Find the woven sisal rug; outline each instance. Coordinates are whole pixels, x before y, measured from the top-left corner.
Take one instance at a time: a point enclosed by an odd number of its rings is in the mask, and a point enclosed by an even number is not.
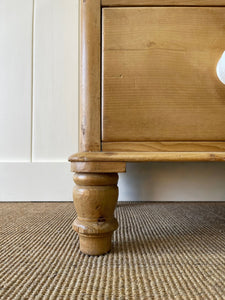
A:
[[[100,257],[89,257],[79,252],[77,235],[72,231],[71,224],[75,217],[73,203],[0,203],[1,220],[0,287],[1,299],[94,299],[98,300],[105,299],[173,299],[225,299],[225,203],[120,203],[117,208],[116,213],[121,228],[114,234],[114,246],[111,253]]]

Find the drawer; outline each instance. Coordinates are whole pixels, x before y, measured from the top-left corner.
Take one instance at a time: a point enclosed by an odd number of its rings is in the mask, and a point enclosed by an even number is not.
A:
[[[217,63],[225,49],[225,8],[221,7],[122,7],[118,8],[103,8],[102,13],[102,142],[106,142],[178,141],[182,142],[193,141],[216,141],[221,142],[225,141],[225,85],[220,82],[216,73]]]

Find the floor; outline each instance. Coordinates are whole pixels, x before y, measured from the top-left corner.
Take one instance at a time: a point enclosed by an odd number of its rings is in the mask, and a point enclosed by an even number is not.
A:
[[[121,225],[114,235],[114,245],[110,254],[97,257],[91,257],[80,253],[77,235],[72,229],[71,224],[75,217],[73,203],[0,203],[0,221],[1,226],[0,239],[0,287],[1,299],[97,299],[166,299],[225,299],[225,203],[161,203],[125,202],[117,204],[116,215]]]

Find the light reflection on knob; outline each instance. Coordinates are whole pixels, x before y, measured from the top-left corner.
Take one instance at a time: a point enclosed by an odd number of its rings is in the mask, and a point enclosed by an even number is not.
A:
[[[216,72],[217,70],[217,75],[220,81],[224,84],[225,84],[225,51],[224,51],[219,61],[218,62]]]

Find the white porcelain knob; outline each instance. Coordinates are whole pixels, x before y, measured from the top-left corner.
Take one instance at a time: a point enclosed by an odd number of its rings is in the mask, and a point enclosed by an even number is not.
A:
[[[217,69],[217,75],[220,81],[224,84],[225,84],[225,51],[224,51],[219,61],[218,60]]]

